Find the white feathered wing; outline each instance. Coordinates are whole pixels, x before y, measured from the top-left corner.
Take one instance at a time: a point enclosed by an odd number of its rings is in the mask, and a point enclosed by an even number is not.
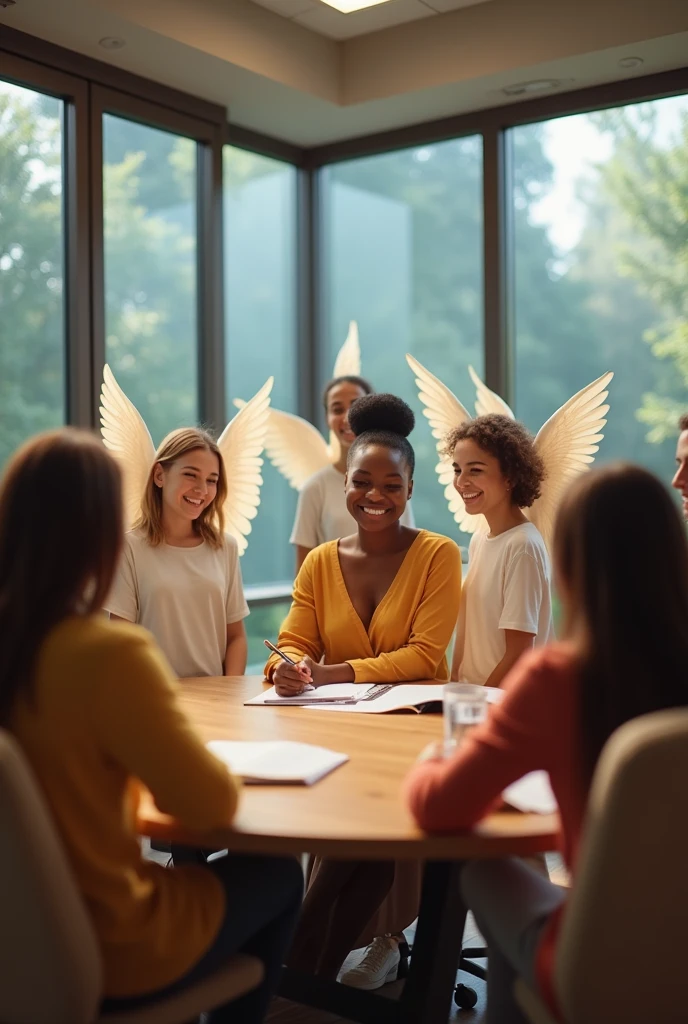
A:
[[[435,468],[451,512],[460,529],[466,533],[472,533],[486,525],[484,517],[471,515],[467,512],[462,498],[454,488],[453,483],[454,476],[451,458],[442,451],[447,436],[452,429],[472,419],[471,415],[450,389],[408,353],[405,358],[415,377],[415,382],[419,390],[419,398],[424,408],[423,413],[430,423],[432,434],[437,440],[437,449],[440,454],[440,461]]]
[[[338,461],[340,450],[339,441],[331,431],[329,445],[311,423],[301,417],[271,408],[265,442],[265,452],[272,463],[295,489],[300,490],[308,479],[317,472]],[[355,321],[351,321],[346,339],[335,360],[333,376],[360,375],[361,363],[358,329]],[[241,409],[245,403],[239,399],[234,399],[234,405]]]
[[[122,470],[125,529],[129,529],[140,513],[141,502],[155,454],[155,448],[149,431],[141,415],[119,386],[107,363],[103,371],[103,383],[101,388],[100,405],[101,434],[104,444],[117,460]]]
[[[228,493],[224,505],[225,528],[237,541],[240,555],[244,553],[248,545],[247,538],[252,529],[251,520],[256,516],[260,502],[260,489],[263,482],[261,472],[263,461],[261,457],[269,424],[270,406],[270,395],[274,381],[271,376],[260,390],[236,415],[225,428],[218,440],[218,445],[223,458],[228,485]]]
[[[260,502],[262,452],[268,425],[270,394],[274,378],[270,378],[226,427],[218,441],[229,486],[224,508],[226,530],[236,538],[241,555],[246,549],[248,535]],[[130,528],[140,513],[141,501],[156,454],[151,436],[141,415],[119,386],[110,368],[106,364],[101,392],[101,434],[105,445],[119,462],[122,471],[125,513],[125,528]]]
[[[544,462],[545,474],[540,498],[529,508],[522,510],[541,533],[547,547],[551,549],[556,512],[566,487],[577,475],[589,469],[598,450],[609,407],[605,402],[613,373],[608,372],[577,393],[549,418],[537,434],[535,444]],[[407,360],[415,374],[424,413],[433,428],[433,436],[440,438],[439,448],[450,429],[471,418],[465,408],[447,387],[408,354]],[[483,515],[472,516],[465,512],[464,503],[453,487],[453,477],[449,459],[445,456],[436,469],[451,511],[458,525],[464,532],[471,533],[488,527]],[[478,416],[493,413],[515,417],[507,403],[485,385],[470,366],[469,372],[476,389],[476,412]]]

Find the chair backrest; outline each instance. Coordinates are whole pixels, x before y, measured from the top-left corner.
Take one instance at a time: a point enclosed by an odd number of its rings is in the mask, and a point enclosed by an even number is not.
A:
[[[19,746],[7,732],[0,730],[0,976],[0,1024],[89,1024],[95,1017],[101,992],[102,970],[97,940],[45,803]]]
[[[635,1024],[649,1020],[669,1024],[686,1020],[688,1001],[688,796],[688,710],[676,709],[648,714],[626,724],[612,736],[601,755],[590,794],[586,830],[574,886],[558,943],[554,983],[567,1024],[608,1024],[613,1021]]]

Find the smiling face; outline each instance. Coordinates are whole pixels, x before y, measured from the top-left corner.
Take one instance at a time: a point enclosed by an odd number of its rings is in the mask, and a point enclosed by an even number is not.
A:
[[[370,444],[356,451],[347,470],[345,488],[347,509],[359,525],[366,530],[384,530],[398,521],[402,515],[413,490],[413,482],[410,478],[409,469],[402,452],[380,445]]]
[[[684,517],[688,522],[688,430],[684,430],[679,437],[676,452],[677,471],[672,481],[672,486],[681,493],[682,501],[682,508]]]
[[[342,449],[347,452],[355,437],[350,429],[348,418],[348,412],[352,403],[366,394],[365,390],[358,385],[347,381],[335,385],[328,391],[326,399],[327,421],[328,428],[336,435]]]
[[[162,492],[163,515],[170,515],[180,517],[189,522],[197,520],[205,509],[212,503],[216,496],[219,476],[219,461],[217,455],[200,447],[188,452],[169,464],[163,465],[158,463],[155,467],[153,480]]]
[[[467,512],[475,515],[482,514],[486,515],[501,507],[510,507],[512,503],[511,485],[502,472],[498,459],[488,453],[471,440],[465,439],[456,443],[453,456],[454,481],[453,486],[463,499]]]

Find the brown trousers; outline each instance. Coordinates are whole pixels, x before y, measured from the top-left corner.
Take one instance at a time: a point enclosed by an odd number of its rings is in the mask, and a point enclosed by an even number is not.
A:
[[[335,979],[350,950],[366,945],[377,936],[399,933],[417,918],[420,899],[422,865],[415,861],[345,861],[311,858],[308,869],[308,886],[296,932],[287,961],[290,968]]]

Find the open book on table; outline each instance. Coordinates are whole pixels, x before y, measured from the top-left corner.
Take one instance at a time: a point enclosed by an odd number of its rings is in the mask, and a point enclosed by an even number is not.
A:
[[[278,784],[300,784],[311,785],[350,759],[347,755],[314,745],[290,741],[218,741],[207,743],[209,750],[228,765],[232,772],[240,776],[247,783]]]
[[[250,706],[256,705],[279,706],[304,706],[319,710],[336,711],[355,713],[382,713],[401,710],[419,712],[424,705],[442,701],[444,683],[402,683],[380,686],[378,695],[370,695],[371,684],[338,683],[324,685],[307,691],[295,698],[278,696],[274,686],[244,703]],[[491,688],[487,700],[492,702],[501,699],[502,691]]]

